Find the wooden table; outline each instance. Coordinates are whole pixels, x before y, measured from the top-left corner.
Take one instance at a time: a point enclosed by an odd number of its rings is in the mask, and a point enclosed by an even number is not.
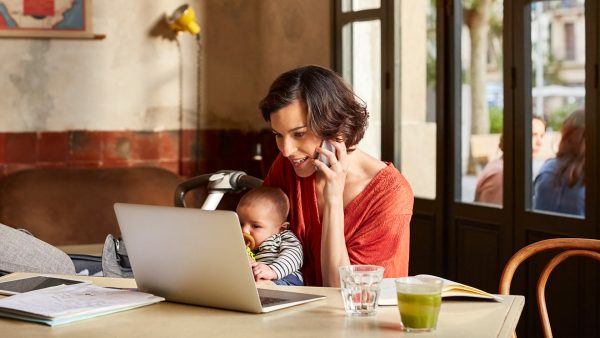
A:
[[[54,327],[22,321],[0,318],[0,336],[5,337],[82,337],[86,338],[143,337],[258,337],[262,338],[275,337],[349,337],[420,337],[510,337],[515,328],[524,305],[524,296],[502,296],[504,302],[463,301],[443,301],[437,331],[430,333],[410,333],[401,332],[399,314],[396,306],[380,307],[377,315],[370,317],[353,317],[345,315],[339,289],[318,287],[288,287],[274,286],[273,288],[290,290],[325,295],[326,299],[264,314],[251,314],[166,302],[126,311]],[[135,287],[135,280],[95,277],[80,277],[101,286],[124,287]],[[19,273],[1,277],[0,281],[20,278],[34,274]]]
[[[78,254],[98,256],[102,256],[102,254],[104,243],[98,244],[92,244],[70,245],[58,246],[58,248],[68,254]]]

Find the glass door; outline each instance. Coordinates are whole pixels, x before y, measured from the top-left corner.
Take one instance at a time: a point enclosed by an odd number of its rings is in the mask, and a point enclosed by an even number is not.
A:
[[[528,72],[531,79],[531,107],[530,111],[532,131],[530,136],[532,143],[531,155],[526,153],[526,167],[531,183],[527,196],[527,209],[538,212],[551,213],[562,216],[585,217],[586,192],[585,181],[585,154],[586,150],[585,119],[586,74],[585,1],[555,1],[535,2],[529,6],[529,24],[531,47],[531,65]]]
[[[474,203],[501,208],[503,204],[504,176],[504,144],[503,140],[505,103],[504,98],[505,86],[503,72],[503,31],[504,1],[479,1],[461,0],[462,21],[460,27],[460,91],[460,147],[456,150],[461,153],[458,167],[460,184],[456,192],[456,200],[466,203]]]
[[[336,68],[341,74],[352,86],[359,98],[366,103],[369,114],[368,128],[358,147],[362,150],[377,158],[382,158],[382,109],[384,93],[382,91],[382,41],[383,37],[382,30],[383,11],[380,0],[342,0],[337,9],[336,21],[338,38],[338,45],[343,51],[338,57]]]
[[[503,265],[519,249],[532,242],[555,237],[577,237],[600,238],[600,194],[598,173],[600,73],[600,1],[582,0],[422,0],[350,1],[336,0],[336,67],[355,87],[374,115],[365,142],[371,155],[394,163],[407,178],[414,190],[415,200],[411,229],[410,274],[427,273],[440,275],[496,294]],[[599,269],[594,263],[566,262],[561,273],[547,290],[549,314],[557,335],[599,336],[598,315],[600,311]],[[513,291],[534,300],[537,275],[547,261],[540,259],[531,261],[517,276]],[[538,336],[540,331],[535,302],[527,302],[519,327],[519,336]]]
[[[515,195],[514,249],[540,240],[557,237],[573,237],[598,238],[597,212],[599,203],[597,174],[598,124],[598,1],[570,0],[524,1],[515,2],[514,63],[516,77],[515,104],[515,140],[523,139],[526,147],[515,149]],[[598,336],[600,327],[592,325],[589,318],[597,316],[599,311],[597,286],[600,268],[581,260],[574,259],[563,263],[546,292],[547,305],[555,336]],[[537,277],[548,259],[537,258],[528,264],[521,283],[515,286],[518,293],[534,294]],[[532,336],[539,332],[536,304],[527,304],[520,328],[523,335]],[[564,309],[582,309],[575,313]],[[572,290],[568,295],[564,290]]]

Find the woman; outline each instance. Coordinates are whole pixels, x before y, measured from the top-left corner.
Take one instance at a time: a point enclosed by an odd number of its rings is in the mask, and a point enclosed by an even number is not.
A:
[[[534,209],[584,216],[585,212],[585,114],[583,110],[577,110],[565,119],[561,128],[561,139],[556,157],[549,160],[544,164],[534,182]]]
[[[329,70],[316,66],[305,66],[287,72],[279,76],[271,86],[269,92],[259,106],[265,120],[270,123],[280,152],[265,179],[265,184],[280,187],[289,196],[291,204],[290,215],[291,227],[304,246],[304,261],[303,272],[306,285],[339,286],[338,267],[351,264],[374,264],[384,266],[386,277],[406,276],[408,272],[409,238],[409,225],[412,214],[413,194],[409,184],[393,165],[374,158],[355,147],[364,135],[368,119],[366,108],[340,76]],[[334,151],[324,150],[323,141],[331,142]],[[317,159],[318,154],[324,155],[329,165]]]
[[[503,201],[503,156],[488,162],[478,177],[475,192],[475,197],[474,201],[484,203],[502,205]],[[540,168],[538,157],[541,151],[545,134],[545,121],[535,115],[532,119],[532,131],[531,135],[532,147],[532,178],[536,177]],[[500,135],[499,150],[503,152],[503,136]]]

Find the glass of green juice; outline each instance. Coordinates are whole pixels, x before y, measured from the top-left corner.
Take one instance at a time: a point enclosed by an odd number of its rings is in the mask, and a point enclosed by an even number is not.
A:
[[[401,320],[401,325],[403,330],[409,332],[427,332],[436,329],[441,303],[442,280],[435,278],[402,277],[395,280],[398,304]]]

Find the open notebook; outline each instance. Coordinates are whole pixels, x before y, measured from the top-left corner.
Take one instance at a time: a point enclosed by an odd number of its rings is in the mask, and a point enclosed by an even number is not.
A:
[[[414,277],[433,278],[437,278],[443,281],[442,294],[442,298],[455,297],[465,297],[492,300],[501,302],[502,298],[496,295],[491,294],[479,289],[463,284],[432,275],[421,274]],[[397,298],[395,284],[395,278],[385,278],[381,284],[381,292],[379,301],[379,305],[397,305]]]

